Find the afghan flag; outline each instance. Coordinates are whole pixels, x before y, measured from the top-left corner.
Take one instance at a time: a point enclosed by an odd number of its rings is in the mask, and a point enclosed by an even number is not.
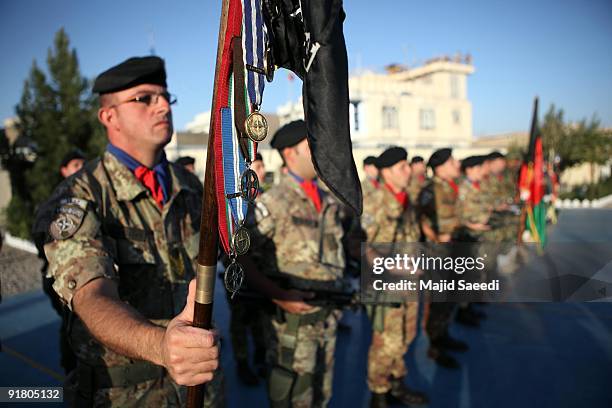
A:
[[[535,241],[543,248],[546,242],[546,205],[543,200],[544,192],[544,163],[542,141],[541,133],[538,124],[538,97],[534,102],[534,108],[531,127],[528,152],[521,167],[519,182],[519,187],[521,198],[525,203],[526,215],[526,227],[530,232]]]

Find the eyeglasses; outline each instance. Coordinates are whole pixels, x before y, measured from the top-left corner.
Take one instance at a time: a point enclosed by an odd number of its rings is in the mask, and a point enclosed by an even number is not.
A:
[[[113,105],[112,106],[116,106],[127,103],[136,102],[145,104],[147,106],[154,105],[158,103],[160,97],[162,97],[167,101],[169,105],[174,105],[177,101],[176,96],[167,92],[160,92],[158,93],[147,93]]]

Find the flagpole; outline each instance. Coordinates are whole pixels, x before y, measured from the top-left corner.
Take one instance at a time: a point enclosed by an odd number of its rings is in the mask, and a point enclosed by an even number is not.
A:
[[[215,72],[207,154],[201,217],[199,245],[199,251],[197,259],[196,284],[196,292],[194,308],[193,326],[206,329],[212,329],[212,318],[214,289],[216,274],[218,243],[218,228],[217,207],[215,191],[215,165],[214,161],[215,117],[219,78],[221,62],[224,47],[228,16],[229,0],[222,0]],[[204,399],[204,384],[188,387],[187,402],[187,407],[192,408],[201,407]]]

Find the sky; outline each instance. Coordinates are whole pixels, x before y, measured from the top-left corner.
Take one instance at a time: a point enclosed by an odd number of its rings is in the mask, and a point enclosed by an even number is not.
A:
[[[563,109],[569,121],[597,116],[604,127],[612,127],[612,0],[472,0],[456,1],[376,0],[345,0],[346,19],[344,28],[351,72],[362,70],[382,71],[390,63],[417,65],[432,57],[459,52],[472,54],[475,73],[468,79],[468,98],[472,102],[474,135],[479,136],[528,130],[533,98],[538,94],[542,112],[552,104]],[[166,61],[170,91],[178,96],[179,102],[174,109],[175,127],[180,130],[199,113],[210,110],[221,0],[128,0],[85,1],[71,0],[0,0],[0,120],[13,116],[33,61],[43,68],[56,31],[64,27],[78,55],[82,74],[92,79],[102,71],[132,56],[150,54],[152,49]],[[262,111],[273,111],[289,99],[297,99],[301,92],[300,80],[289,82],[286,71],[280,70],[264,94]]]

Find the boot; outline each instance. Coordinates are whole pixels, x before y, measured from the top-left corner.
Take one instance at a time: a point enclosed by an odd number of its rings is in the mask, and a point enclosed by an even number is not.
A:
[[[388,394],[389,399],[393,402],[398,402],[404,405],[423,405],[428,404],[429,400],[427,396],[423,393],[412,389],[405,385],[402,379],[394,379],[391,381],[392,387]]]
[[[376,393],[372,392],[372,394],[370,402],[370,408],[385,408],[387,407],[387,403],[386,399],[387,395],[386,393]]]
[[[248,386],[256,386],[259,384],[259,380],[256,375],[251,369],[246,361],[239,361],[236,366],[237,373],[238,377],[242,383]]]
[[[460,366],[456,359],[443,351],[441,348],[430,347],[428,351],[428,356],[436,362],[439,366],[450,369],[458,369]]]

